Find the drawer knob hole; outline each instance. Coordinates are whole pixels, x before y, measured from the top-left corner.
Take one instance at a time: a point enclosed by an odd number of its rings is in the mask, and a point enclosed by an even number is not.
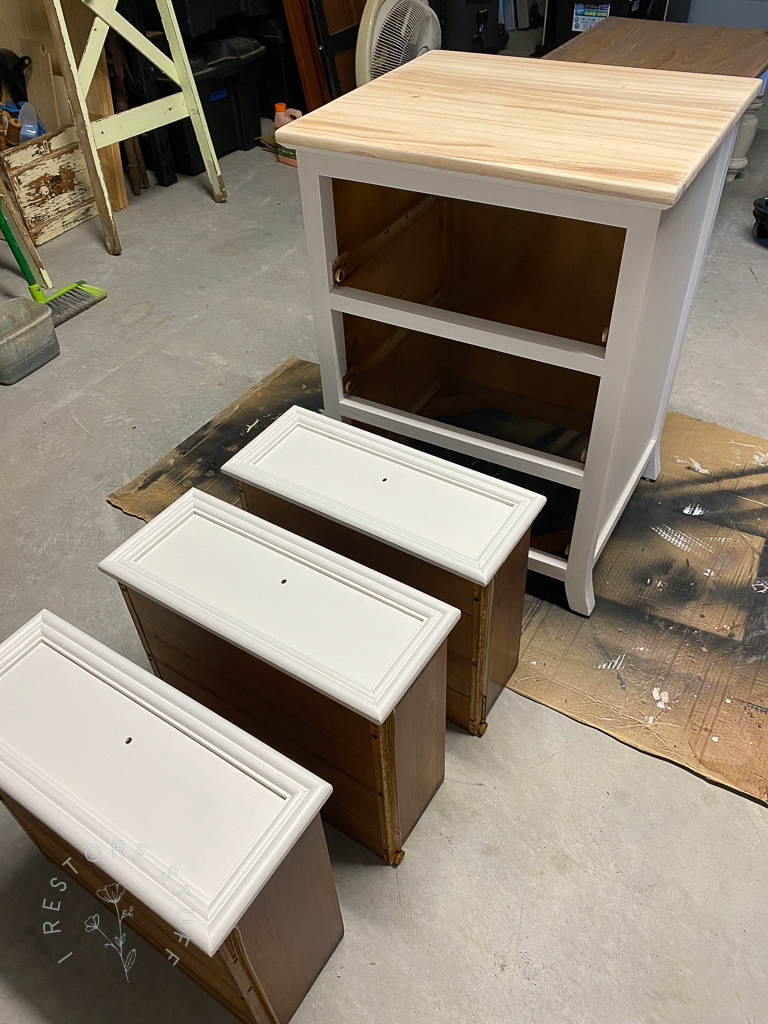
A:
[[[126,744],[130,744],[132,741],[132,737],[128,737],[125,741]]]

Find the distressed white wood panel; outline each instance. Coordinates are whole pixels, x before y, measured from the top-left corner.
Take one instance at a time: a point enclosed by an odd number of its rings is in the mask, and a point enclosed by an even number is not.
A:
[[[193,488],[99,564],[102,571],[379,724],[384,721],[444,640],[460,615],[457,610]]]
[[[160,917],[212,955],[327,800],[331,786],[48,611],[42,611],[0,645],[0,788],[154,910]]]
[[[546,501],[542,496],[352,426],[294,406],[226,463],[221,471],[486,586],[523,536]]]

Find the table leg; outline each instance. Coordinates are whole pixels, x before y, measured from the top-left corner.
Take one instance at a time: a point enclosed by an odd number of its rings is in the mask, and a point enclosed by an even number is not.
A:
[[[731,182],[736,178],[739,172],[744,170],[748,163],[748,153],[754,140],[758,126],[758,112],[763,105],[764,97],[760,96],[756,98],[743,115],[740,121],[727,173],[726,181]]]

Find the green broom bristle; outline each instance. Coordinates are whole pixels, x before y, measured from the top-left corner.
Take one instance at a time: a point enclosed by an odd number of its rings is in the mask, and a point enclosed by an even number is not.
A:
[[[47,298],[46,302],[51,309],[52,319],[55,328],[107,297],[107,291],[96,287],[88,285],[84,282],[76,282]]]

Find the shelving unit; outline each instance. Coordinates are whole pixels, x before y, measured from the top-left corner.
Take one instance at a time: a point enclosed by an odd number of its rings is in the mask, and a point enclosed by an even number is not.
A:
[[[592,569],[641,475],[655,478],[659,471],[658,442],[739,119],[759,87],[749,80],[434,51],[281,129],[281,141],[297,149],[325,409],[332,416],[489,462],[580,491],[572,534],[538,548],[535,524],[528,567],[564,581],[571,609],[588,615],[593,607]],[[473,430],[460,422],[475,415],[487,425]]]

